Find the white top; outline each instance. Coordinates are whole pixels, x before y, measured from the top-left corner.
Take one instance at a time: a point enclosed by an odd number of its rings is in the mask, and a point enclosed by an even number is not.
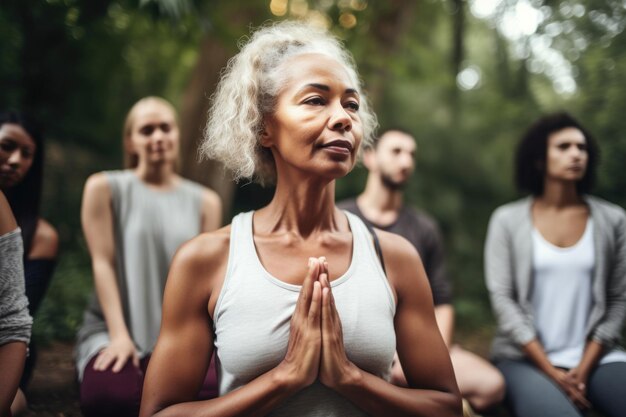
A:
[[[539,340],[543,347],[550,362],[555,366],[566,368],[576,367],[580,363],[586,342],[586,329],[593,304],[592,289],[592,279],[594,271],[595,261],[593,235],[593,221],[589,218],[584,233],[577,243],[572,246],[564,248],[554,245],[546,240],[535,227],[532,232],[533,246],[533,287],[531,299],[535,314],[534,322]],[[626,360],[626,353],[619,351],[615,351],[604,356],[600,363]]]
[[[224,282],[214,313],[214,331],[220,396],[242,386],[278,365],[283,359],[287,349],[291,320],[301,287],[287,283],[271,275],[264,267],[258,257],[253,239],[253,211],[236,216],[232,221],[229,259]],[[395,305],[392,291],[375,252],[371,236],[363,222],[356,216],[346,212],[353,237],[352,259],[346,274],[330,282],[341,321],[347,357],[361,369],[388,380],[396,346],[394,323]],[[271,412],[268,416],[333,417],[366,416],[366,414],[345,398],[316,381],[287,400]]]

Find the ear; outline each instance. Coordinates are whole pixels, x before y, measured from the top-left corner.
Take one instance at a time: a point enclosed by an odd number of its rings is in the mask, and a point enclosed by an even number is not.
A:
[[[273,138],[272,131],[273,130],[271,120],[268,118],[264,118],[261,128],[260,138],[260,142],[261,146],[268,148],[273,145],[272,136]]]
[[[374,170],[376,167],[376,151],[373,147],[368,147],[363,150],[363,163],[366,168],[370,171]]]

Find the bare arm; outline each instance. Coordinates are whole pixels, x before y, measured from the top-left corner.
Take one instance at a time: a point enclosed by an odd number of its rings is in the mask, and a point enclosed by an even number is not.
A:
[[[450,304],[441,304],[434,307],[434,309],[437,325],[444,341],[447,347],[449,348],[453,340],[454,328],[454,315],[455,317],[454,307]]]
[[[14,230],[18,227],[14,217],[9,204],[1,190],[0,193],[0,235],[5,234]]]
[[[116,277],[114,249],[113,220],[111,193],[110,187],[104,174],[100,173],[91,176],[87,181],[84,191],[81,212],[81,223],[91,257],[95,288],[105,319],[111,342],[99,355],[94,364],[94,370],[106,370],[112,363],[114,372],[120,371],[128,359],[132,359],[137,367],[139,361],[136,350],[125,323],[120,295]]]
[[[218,194],[211,190],[205,188],[202,198],[202,225],[201,232],[210,232],[218,229],[222,223],[222,203]]]
[[[27,259],[56,259],[58,252],[59,238],[56,229],[44,219],[39,219],[35,232],[31,248]]]
[[[321,290],[317,277],[318,266],[310,267],[291,322],[290,338],[286,356],[279,366],[261,375],[242,387],[218,398],[204,401],[194,401],[205,376],[213,350],[212,321],[209,314],[209,305],[214,303],[218,295],[216,287],[225,273],[229,240],[223,229],[214,233],[201,235],[181,247],[172,264],[165,291],[162,326],[157,344],[151,358],[145,381],[140,416],[263,416],[296,392],[315,381],[319,365],[320,337],[319,331]],[[181,358],[174,362],[171,358]]]
[[[8,416],[11,404],[16,393],[22,373],[26,355],[26,343],[22,342],[11,342],[0,346],[0,368],[2,371],[2,382],[0,385],[0,416]]]
[[[388,233],[378,232],[388,268],[389,280],[397,295],[395,323],[397,350],[408,384],[408,388],[398,387],[357,367],[347,360],[340,337],[333,337],[341,333],[341,326],[332,298],[332,291],[327,282],[323,286],[322,326],[323,354],[320,381],[335,390],[372,416],[461,416],[461,401],[448,352],[436,323],[430,288],[419,257],[411,244],[402,238]],[[328,358],[329,354],[336,358]]]

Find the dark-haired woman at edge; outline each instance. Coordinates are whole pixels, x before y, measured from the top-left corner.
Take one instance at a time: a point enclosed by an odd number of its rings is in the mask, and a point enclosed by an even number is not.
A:
[[[44,145],[42,136],[36,124],[27,116],[13,112],[0,113],[0,188],[5,194],[21,230],[24,247],[24,276],[29,312],[34,317],[39,307],[54,272],[58,250],[58,234],[54,227],[39,215],[42,190],[44,155]],[[15,414],[25,409],[26,405],[23,391],[30,378],[35,364],[36,349],[32,341],[29,346],[29,352],[17,395],[12,407]]]
[[[568,114],[559,113],[544,117],[531,126],[519,144],[516,157],[516,182],[520,191],[531,192],[532,196],[500,207],[492,214],[485,249],[485,266],[487,283],[498,324],[498,331],[492,347],[492,354],[507,383],[506,401],[515,416],[581,416],[583,411],[593,407],[609,417],[625,416],[626,354],[617,347],[626,310],[626,215],[620,207],[587,194],[591,189],[597,163],[597,150],[593,136]]]

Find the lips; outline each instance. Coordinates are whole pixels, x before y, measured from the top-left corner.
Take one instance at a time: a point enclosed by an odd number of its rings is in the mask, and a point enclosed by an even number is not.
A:
[[[2,180],[2,182],[8,182],[9,184],[13,184],[18,182],[20,178],[20,177],[16,172],[12,171],[0,171],[0,180]]]
[[[352,143],[346,140],[345,140],[337,139],[339,140],[334,140],[324,144],[320,146],[323,148],[331,148],[337,150],[341,150],[345,151],[352,152],[353,148],[353,147]]]

